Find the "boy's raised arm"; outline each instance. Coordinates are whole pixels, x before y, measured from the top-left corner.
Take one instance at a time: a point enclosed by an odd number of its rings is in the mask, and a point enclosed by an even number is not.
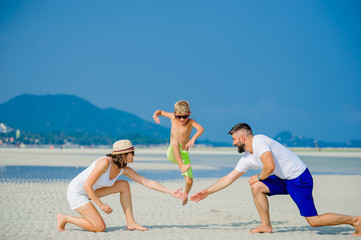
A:
[[[197,131],[194,135],[189,141],[186,145],[186,149],[188,149],[194,145],[196,139],[204,133],[204,129],[201,125],[196,122],[197,121],[192,120],[192,126],[197,129]]]
[[[153,117],[154,121],[158,124],[160,124],[160,120],[158,116],[162,116],[166,117],[170,119],[174,114],[172,113],[167,112],[160,110],[156,110],[153,115]]]

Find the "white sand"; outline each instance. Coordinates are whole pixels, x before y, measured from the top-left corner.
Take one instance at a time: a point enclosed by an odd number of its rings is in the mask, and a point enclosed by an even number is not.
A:
[[[71,210],[66,199],[66,191],[68,182],[60,181],[51,181],[43,183],[0,183],[0,239],[127,239],[256,239],[361,239],[350,235],[355,230],[349,225],[315,228],[310,227],[303,217],[299,216],[298,210],[289,196],[276,196],[270,198],[270,212],[273,223],[274,233],[270,234],[251,234],[247,232],[259,224],[259,217],[254,205],[248,184],[248,178],[240,178],[234,184],[198,203],[189,202],[185,207],[181,207],[181,200],[175,199],[168,195],[150,190],[136,183],[131,183],[135,219],[150,230],[146,232],[126,231],[125,221],[119,201],[119,195],[106,196],[103,201],[111,206],[115,211],[110,215],[102,214],[107,225],[106,231],[102,233],[93,233],[85,231],[74,225],[66,225],[67,231],[59,233],[56,228],[56,213],[63,213],[71,215],[78,215],[75,211]],[[346,176],[334,175],[315,175],[314,180],[314,198],[319,213],[333,212],[352,215],[361,215],[361,189],[360,185],[361,175]],[[11,159],[11,165],[24,165],[25,160],[27,165],[59,165],[64,166],[64,156],[68,155],[65,161],[68,166],[87,165],[96,157],[103,154],[100,150],[90,150],[85,154],[75,150],[68,150],[55,154],[46,150],[11,151],[0,149],[0,164],[5,164],[4,156]],[[191,194],[214,183],[218,179],[195,179]],[[162,183],[171,188],[183,187],[184,183],[180,181],[167,181]],[[169,164],[164,161],[164,166],[174,170],[174,165]],[[143,162],[138,167],[152,165]],[[56,154],[59,159],[54,160]],[[46,160],[47,164],[42,163]]]
[[[213,195],[198,203],[191,202],[185,207],[181,207],[181,200],[175,199],[168,195],[150,190],[136,183],[131,183],[134,211],[137,222],[148,228],[149,232],[125,231],[125,220],[119,202],[119,195],[106,196],[103,201],[111,206],[115,211],[110,215],[102,214],[107,225],[106,232],[102,233],[93,233],[85,231],[74,225],[66,225],[67,231],[59,233],[56,229],[56,213],[62,213],[76,215],[75,211],[71,211],[65,197],[66,193],[67,183],[61,182],[35,183],[0,183],[0,210],[1,214],[0,229],[0,239],[161,239],[246,239],[355,239],[350,234],[354,231],[352,227],[345,225],[331,227],[311,228],[299,214],[297,209],[291,199],[287,196],[278,196],[270,198],[271,215],[273,223],[274,233],[270,234],[251,234],[247,232],[259,223],[259,218],[250,193],[246,178],[241,178],[228,188]],[[360,203],[361,195],[359,184],[361,176],[315,176],[315,200],[319,213],[334,212],[346,214],[361,215],[361,207]],[[195,181],[193,192],[204,188],[215,182],[215,179],[201,179]],[[179,182],[163,182],[167,186],[173,188],[181,187],[184,183]]]

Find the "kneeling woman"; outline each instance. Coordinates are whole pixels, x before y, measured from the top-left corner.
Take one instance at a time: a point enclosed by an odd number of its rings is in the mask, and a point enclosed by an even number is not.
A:
[[[125,216],[127,224],[127,229],[132,230],[138,230],[145,231],[147,229],[136,223],[133,214],[130,188],[127,180],[117,180],[118,176],[123,175],[151,189],[172,195],[174,197],[183,199],[187,197],[186,193],[180,191],[181,189],[172,190],[154,181],[146,179],[140,175],[136,173],[132,168],[126,167],[127,163],[132,163],[134,155],[134,148],[129,140],[119,140],[113,144],[113,152],[107,156],[101,157],[96,160],[86,169],[73,179],[69,185],[67,193],[67,198],[70,204],[71,208],[80,213],[84,217],[75,217],[62,214],[58,214],[58,222],[57,226],[59,231],[64,231],[66,223],[71,223],[87,230],[95,232],[100,232],[105,230],[106,226],[101,216],[95,207],[90,201],[91,200],[98,205],[101,210],[108,214],[113,211],[111,207],[101,201],[99,198],[111,194],[120,193],[120,200]]]

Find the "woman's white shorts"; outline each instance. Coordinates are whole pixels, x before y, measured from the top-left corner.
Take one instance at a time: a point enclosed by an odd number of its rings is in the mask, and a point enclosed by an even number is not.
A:
[[[70,205],[73,210],[78,208],[86,204],[90,201],[88,196],[83,189],[80,189],[75,187],[70,184],[69,185],[67,191],[67,199]]]

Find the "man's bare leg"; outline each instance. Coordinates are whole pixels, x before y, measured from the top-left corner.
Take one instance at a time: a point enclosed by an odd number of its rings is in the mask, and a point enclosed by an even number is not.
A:
[[[355,233],[352,235],[361,236],[361,216],[350,216],[331,213],[327,213],[325,214],[324,214],[312,217],[305,217],[308,222],[312,227],[316,227],[334,225],[347,224],[353,226],[355,229]]]
[[[272,229],[269,212],[269,205],[267,197],[265,193],[269,193],[269,190],[267,186],[261,182],[256,182],[251,186],[254,202],[260,216],[261,220],[261,225],[260,225],[249,232],[253,233],[271,233]]]

